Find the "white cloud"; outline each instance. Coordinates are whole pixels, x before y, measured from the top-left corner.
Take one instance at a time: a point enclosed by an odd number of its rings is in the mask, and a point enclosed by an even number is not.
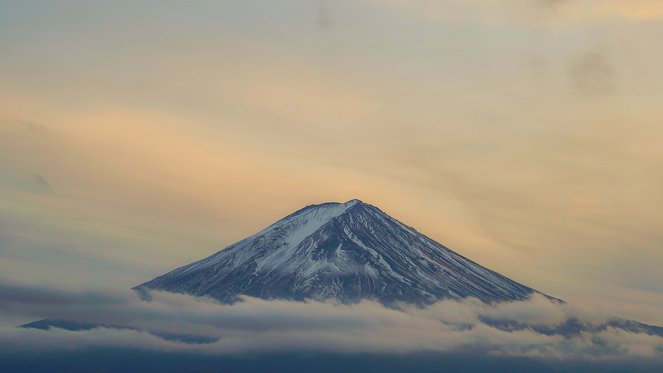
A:
[[[0,345],[5,352],[41,349],[77,348],[87,346],[144,348],[159,351],[175,351],[220,354],[244,352],[291,351],[339,352],[344,353],[477,352],[499,356],[525,356],[550,360],[626,360],[634,358],[663,359],[663,337],[608,327],[566,334],[559,326],[570,319],[578,319],[586,325],[598,325],[608,318],[592,316],[566,304],[552,303],[538,295],[527,301],[488,305],[473,299],[461,301],[443,301],[426,308],[406,307],[399,310],[387,308],[372,302],[350,305],[312,302],[268,301],[249,297],[234,305],[217,304],[213,300],[163,292],[152,292],[152,301],[143,301],[134,293],[84,292],[72,293],[4,284],[1,288],[0,313],[4,315],[59,319],[110,326],[122,326],[123,329],[103,327],[80,331],[53,329],[47,331],[10,327],[0,328]],[[195,344],[163,339],[158,335],[192,335],[205,337],[214,342]],[[497,320],[508,323],[520,323],[525,326],[510,331],[492,326],[482,320]],[[540,332],[546,327],[553,332]]]

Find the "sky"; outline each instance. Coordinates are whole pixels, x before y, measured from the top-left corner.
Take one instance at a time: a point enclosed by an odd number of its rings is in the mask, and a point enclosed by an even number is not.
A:
[[[176,267],[203,258],[259,230],[305,205],[358,198],[375,206],[461,254],[526,285],[577,305],[663,326],[663,125],[663,47],[663,3],[657,0],[535,0],[173,1],[0,1],[0,281],[23,286],[47,286],[69,291],[128,289]]]

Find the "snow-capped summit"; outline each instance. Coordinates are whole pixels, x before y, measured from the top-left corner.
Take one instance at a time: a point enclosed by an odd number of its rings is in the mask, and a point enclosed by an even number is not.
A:
[[[354,303],[366,298],[386,303],[401,302],[423,305],[444,298],[463,298],[472,296],[487,302],[527,299],[535,290],[515,282],[456,253],[386,214],[376,207],[355,199],[344,203],[332,202],[308,206],[289,215],[261,231],[222,250],[205,259],[179,268],[139,286],[141,287],[213,297],[223,302],[234,302],[240,294],[267,299],[314,300],[334,299],[344,303]]]

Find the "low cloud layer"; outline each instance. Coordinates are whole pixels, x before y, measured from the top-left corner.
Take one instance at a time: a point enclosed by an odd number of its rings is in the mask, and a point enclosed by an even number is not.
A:
[[[480,352],[494,356],[525,357],[558,361],[576,360],[601,361],[640,359],[663,362],[663,337],[642,332],[638,333],[609,326],[570,333],[555,332],[570,320],[585,325],[600,325],[610,320],[608,316],[562,304],[552,303],[545,298],[536,296],[527,301],[488,305],[473,299],[461,301],[443,301],[423,309],[405,306],[400,309],[390,309],[372,302],[349,305],[312,302],[267,301],[253,298],[244,298],[243,302],[232,305],[221,305],[209,299],[153,291],[148,302],[132,292],[69,292],[5,284],[0,288],[0,313],[3,317],[48,318],[104,326],[78,331],[53,328],[46,330],[28,329],[5,325],[0,330],[0,352],[70,349],[89,347],[124,347],[163,351],[194,352],[204,354],[219,354],[304,351],[346,353]],[[202,337],[210,343],[187,343],[163,337],[184,334]],[[520,324],[528,326],[509,329],[500,326]]]

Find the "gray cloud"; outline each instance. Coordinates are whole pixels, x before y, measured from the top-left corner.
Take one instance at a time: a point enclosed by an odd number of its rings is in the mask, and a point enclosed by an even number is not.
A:
[[[578,56],[570,65],[568,71],[568,77],[571,84],[578,92],[588,95],[604,95],[611,92],[615,89],[614,82],[614,70],[608,59],[603,53],[591,51]]]
[[[334,25],[334,21],[333,14],[327,3],[323,1],[316,2],[316,18],[315,22],[317,26],[321,29],[326,29],[331,27]]]
[[[37,174],[30,178],[26,184],[26,189],[34,193],[49,194],[53,193],[53,189],[49,182],[41,175]]]
[[[569,1],[565,0],[537,0],[532,3],[535,5],[546,7],[554,7]]]

